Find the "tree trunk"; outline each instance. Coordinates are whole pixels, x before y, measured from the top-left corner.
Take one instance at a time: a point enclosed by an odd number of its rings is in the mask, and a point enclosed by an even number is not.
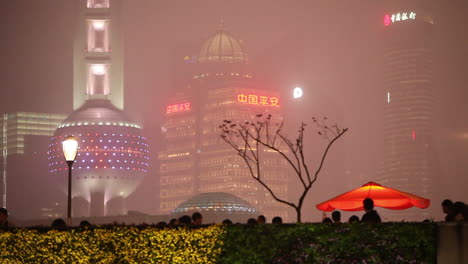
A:
[[[297,223],[301,223],[301,208],[297,207],[294,209],[296,210],[297,218]]]

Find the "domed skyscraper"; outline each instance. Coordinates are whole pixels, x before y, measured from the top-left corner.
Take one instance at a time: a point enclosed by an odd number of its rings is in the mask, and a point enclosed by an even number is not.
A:
[[[61,142],[67,136],[73,135],[78,138],[79,144],[77,159],[73,166],[72,195],[74,200],[73,205],[75,216],[88,216],[121,215],[127,212],[125,200],[137,187],[147,173],[149,157],[146,139],[142,135],[141,127],[126,116],[123,111],[123,102],[122,45],[120,28],[120,18],[121,0],[88,0],[86,1],[77,1],[80,10],[77,21],[77,32],[75,40],[74,65],[74,105],[75,111],[59,126],[54,135],[49,146],[49,166],[51,173],[56,175],[58,183],[65,189],[67,178],[64,176],[68,168],[62,153]]]
[[[240,197],[269,217],[280,216],[286,220],[288,215],[286,207],[275,201],[265,189],[251,177],[249,171],[244,162],[221,137],[219,127],[224,120],[253,120],[257,114],[270,114],[279,122],[282,118],[282,103],[278,92],[254,81],[246,50],[242,41],[226,30],[222,24],[216,31],[203,42],[197,55],[184,60],[187,71],[186,83],[176,88],[177,93],[167,101],[164,123],[162,129],[166,148],[159,153],[160,165],[161,200],[160,213],[169,213],[183,202],[200,193],[222,192]],[[265,153],[263,161],[273,165],[264,168],[263,174],[269,178],[269,184],[278,196],[287,198],[288,191],[287,167],[283,160],[273,153]]]

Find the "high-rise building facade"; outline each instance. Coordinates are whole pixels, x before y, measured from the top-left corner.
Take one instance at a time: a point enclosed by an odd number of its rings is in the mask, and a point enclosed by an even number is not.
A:
[[[66,117],[66,115],[44,113],[26,112],[15,112],[4,114],[0,118],[1,135],[0,142],[2,153],[0,160],[0,166],[2,175],[1,188],[2,207],[7,207],[12,213],[13,217],[21,219],[47,217],[54,208],[58,205],[56,200],[50,195],[43,195],[50,192],[53,188],[47,183],[49,175],[47,167],[47,147],[49,139],[59,125]]]
[[[62,140],[67,136],[73,135],[78,138],[79,146],[76,162],[73,167],[72,191],[74,216],[89,216],[122,215],[127,213],[126,198],[133,193],[146,175],[149,164],[148,147],[146,138],[142,136],[142,127],[128,118],[123,111],[123,46],[121,34],[121,14],[122,0],[77,0],[78,10],[76,35],[74,45],[74,67],[73,104],[75,111],[62,122],[51,139],[49,146],[49,165],[50,173],[56,177],[56,182],[65,190],[66,182],[63,176],[67,171],[68,167],[63,158],[61,147]]]
[[[244,162],[231,147],[222,140],[219,127],[224,120],[241,121],[252,121],[257,114],[271,114],[277,121],[282,119],[281,102],[277,92],[261,87],[253,81],[253,75],[249,69],[248,58],[242,43],[222,27],[204,42],[198,55],[192,58],[186,58],[186,67],[190,68],[190,78],[188,86],[169,100],[165,110],[165,122],[162,129],[166,145],[165,150],[159,153],[160,165],[161,206],[159,211],[164,214],[168,213],[180,204],[197,194],[211,192],[224,192],[232,194],[245,200],[269,217],[280,216],[287,219],[287,211],[284,206],[273,200],[267,191],[251,177],[249,171]],[[263,173],[268,183],[278,196],[288,198],[288,182],[285,161],[277,157],[275,153],[265,153],[263,161]]]
[[[383,58],[383,84],[382,94],[385,101],[384,118],[384,161],[382,169],[377,179],[381,184],[429,198],[433,196],[432,185],[435,169],[433,136],[434,138],[434,121],[433,74],[432,70],[433,62],[432,34],[434,25],[433,19],[429,13],[417,8],[400,9],[387,14],[383,18],[384,51]],[[389,220],[421,220],[429,215],[428,211],[409,210],[402,212],[392,212],[388,217],[395,214],[395,219]]]

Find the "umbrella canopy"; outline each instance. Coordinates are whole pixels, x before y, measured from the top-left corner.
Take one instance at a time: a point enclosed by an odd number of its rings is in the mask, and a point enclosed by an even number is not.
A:
[[[319,210],[329,212],[337,209],[347,211],[359,211],[363,210],[363,200],[366,198],[371,198],[374,202],[374,206],[377,206],[389,209],[398,210],[403,210],[415,206],[421,208],[427,208],[430,204],[430,200],[422,197],[383,186],[373,182],[368,182],[368,183],[357,189],[347,192],[327,201],[321,203],[316,206]]]

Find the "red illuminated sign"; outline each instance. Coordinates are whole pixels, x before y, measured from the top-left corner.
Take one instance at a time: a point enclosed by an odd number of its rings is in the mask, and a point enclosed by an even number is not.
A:
[[[169,105],[167,106],[166,111],[167,114],[172,113],[179,112],[183,112],[191,110],[191,104],[189,103],[180,103],[182,104],[177,104]]]
[[[238,94],[237,97],[237,101],[242,103],[254,105],[269,106],[279,107],[279,98],[277,97],[263,96],[248,94],[249,95],[243,94]]]
[[[386,14],[384,17],[384,24],[385,26],[389,26],[391,23],[391,18],[389,14]]]

